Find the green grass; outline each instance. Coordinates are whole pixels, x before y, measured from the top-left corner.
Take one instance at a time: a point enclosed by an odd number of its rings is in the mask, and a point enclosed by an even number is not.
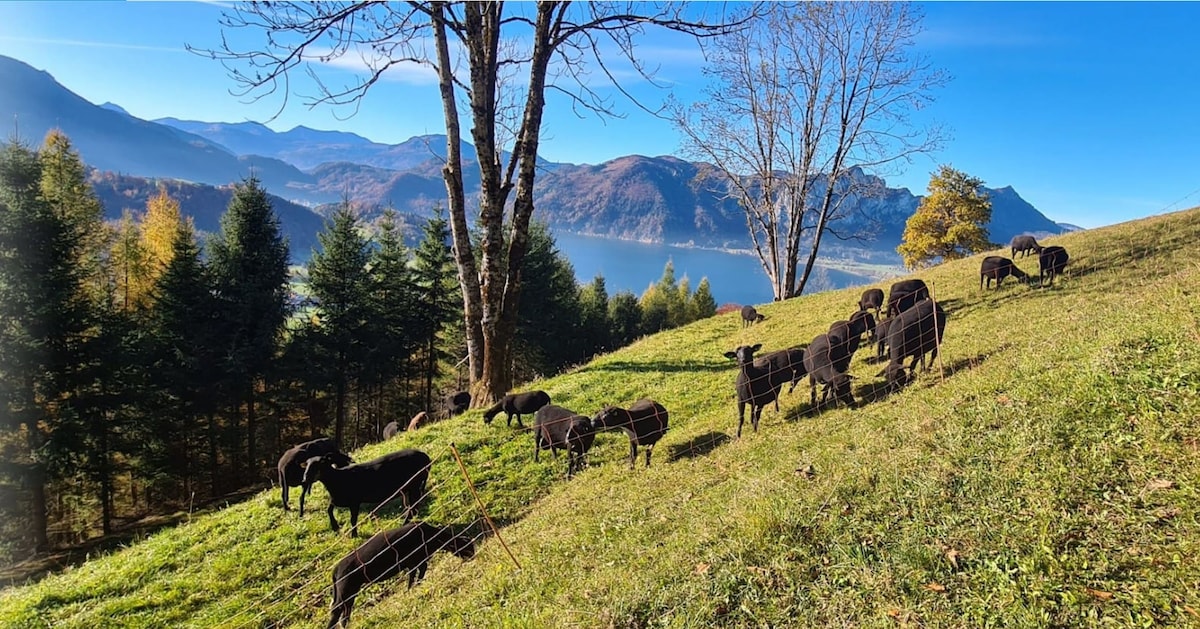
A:
[[[400,579],[366,588],[353,617],[355,627],[507,627],[914,626],[951,627],[1200,626],[1200,289],[1200,209],[1050,239],[1072,252],[1068,274],[1048,290],[1008,283],[1000,292],[978,289],[978,256],[920,273],[950,314],[940,366],[904,390],[856,408],[809,413],[807,389],[783,396],[781,413],[768,408],[759,432],[734,441],[733,364],[721,355],[739,344],[762,342],[767,350],[805,342],[853,310],[862,289],[831,292],[761,307],[768,320],[744,331],[736,312],[655,336],[540,384],[560,404],[590,415],[602,405],[652,396],[670,409],[672,426],[649,469],[626,467],[627,440],[619,433],[600,434],[588,469],[567,482],[563,458],[532,462],[532,437],[496,424],[484,426],[477,411],[357,452],[360,459],[401,447],[421,447],[436,460],[430,481],[436,495],[422,519],[439,523],[468,523],[479,517],[447,446],[457,443],[484,502],[522,566],[518,571],[494,537],[470,563],[440,554],[423,583],[407,592]],[[356,541],[330,532],[323,511],[326,495],[317,487],[306,518],[282,511],[274,490],[41,581],[0,592],[0,625],[13,627],[322,626],[328,613],[330,568]],[[881,390],[877,366],[861,350],[851,367],[859,399]],[[397,523],[394,508],[377,521],[363,520],[363,536]]]

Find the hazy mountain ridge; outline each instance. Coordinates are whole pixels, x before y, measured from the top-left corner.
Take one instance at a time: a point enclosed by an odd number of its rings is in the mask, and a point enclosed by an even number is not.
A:
[[[49,74],[0,55],[0,83],[13,88],[0,93],[0,115],[15,115],[24,139],[37,143],[49,128],[63,128],[89,165],[103,171],[208,184],[219,190],[253,173],[278,200],[289,199],[289,211],[299,203],[314,207],[348,198],[373,219],[386,206],[411,215],[427,216],[447,201],[441,170],[446,144],[445,135],[417,136],[397,145],[380,144],[353,133],[316,130],[301,126],[279,133],[257,122],[212,123],[164,118],[161,124],[137,119],[115,104],[94,105],[57,83]],[[737,203],[725,194],[726,182],[709,167],[670,156],[650,157],[629,154],[597,165],[554,164],[543,160],[535,191],[536,214],[557,230],[620,239],[734,249],[750,249],[745,216]],[[828,247],[850,252],[854,248],[893,255],[908,218],[921,199],[906,189],[887,188],[884,181],[854,169],[848,176],[857,177],[876,193],[855,198],[849,216],[837,225],[841,233],[872,234],[872,241],[826,239]],[[993,200],[993,217],[989,228],[992,241],[1005,244],[1014,234],[1029,232],[1041,235],[1067,231],[1027,203],[1009,185],[989,191]],[[294,243],[312,242],[321,224],[295,218],[285,225]],[[216,216],[227,206],[227,198],[213,207],[200,207],[198,199],[218,200],[222,195],[193,192],[189,210]],[[110,200],[144,187],[132,178],[117,178]],[[479,172],[473,160],[463,166],[467,190],[478,188]],[[463,142],[464,158],[474,158],[474,147]],[[119,215],[120,208],[109,207],[109,213]],[[293,253],[307,257],[306,248]],[[468,205],[477,201],[469,192]]]

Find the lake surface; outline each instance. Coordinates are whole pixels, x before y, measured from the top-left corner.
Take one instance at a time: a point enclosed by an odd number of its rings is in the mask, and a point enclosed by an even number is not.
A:
[[[757,304],[771,302],[773,295],[771,286],[757,257],[711,250],[627,241],[555,232],[554,236],[558,249],[570,260],[580,283],[590,282],[598,273],[604,276],[608,295],[627,290],[640,297],[647,287],[661,278],[666,261],[673,261],[677,280],[687,276],[693,293],[702,278],[708,277],[716,303]],[[821,274],[821,284],[830,289],[871,283],[871,278],[834,269],[825,269]],[[819,271],[814,270],[814,279]]]

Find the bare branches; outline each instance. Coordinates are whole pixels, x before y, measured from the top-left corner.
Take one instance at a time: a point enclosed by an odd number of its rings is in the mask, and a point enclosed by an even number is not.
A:
[[[689,151],[725,172],[729,188],[747,213],[751,238],[779,300],[800,294],[811,272],[824,233],[839,238],[862,238],[862,231],[833,228],[870,192],[870,181],[856,169],[878,170],[935,148],[941,139],[940,128],[921,129],[911,126],[910,112],[929,103],[931,89],[945,82],[944,74],[931,70],[925,60],[910,57],[908,50],[919,27],[919,16],[905,3],[814,3],[771,5],[766,16],[755,19],[747,30],[731,32],[712,40],[705,50],[710,62],[707,74],[714,80],[701,103],[675,108],[673,119],[685,136]],[[796,277],[802,243],[810,243],[808,259],[798,283]]]

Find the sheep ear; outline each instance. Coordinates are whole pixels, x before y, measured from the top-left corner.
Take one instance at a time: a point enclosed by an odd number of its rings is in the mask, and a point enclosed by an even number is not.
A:
[[[750,347],[753,352],[758,352],[762,347],[762,346],[761,342],[760,344],[756,344]]]
[[[731,351],[724,352],[724,356],[730,359],[736,359],[736,353]]]
[[[887,371],[886,367],[878,373],[875,377],[884,377]]]

